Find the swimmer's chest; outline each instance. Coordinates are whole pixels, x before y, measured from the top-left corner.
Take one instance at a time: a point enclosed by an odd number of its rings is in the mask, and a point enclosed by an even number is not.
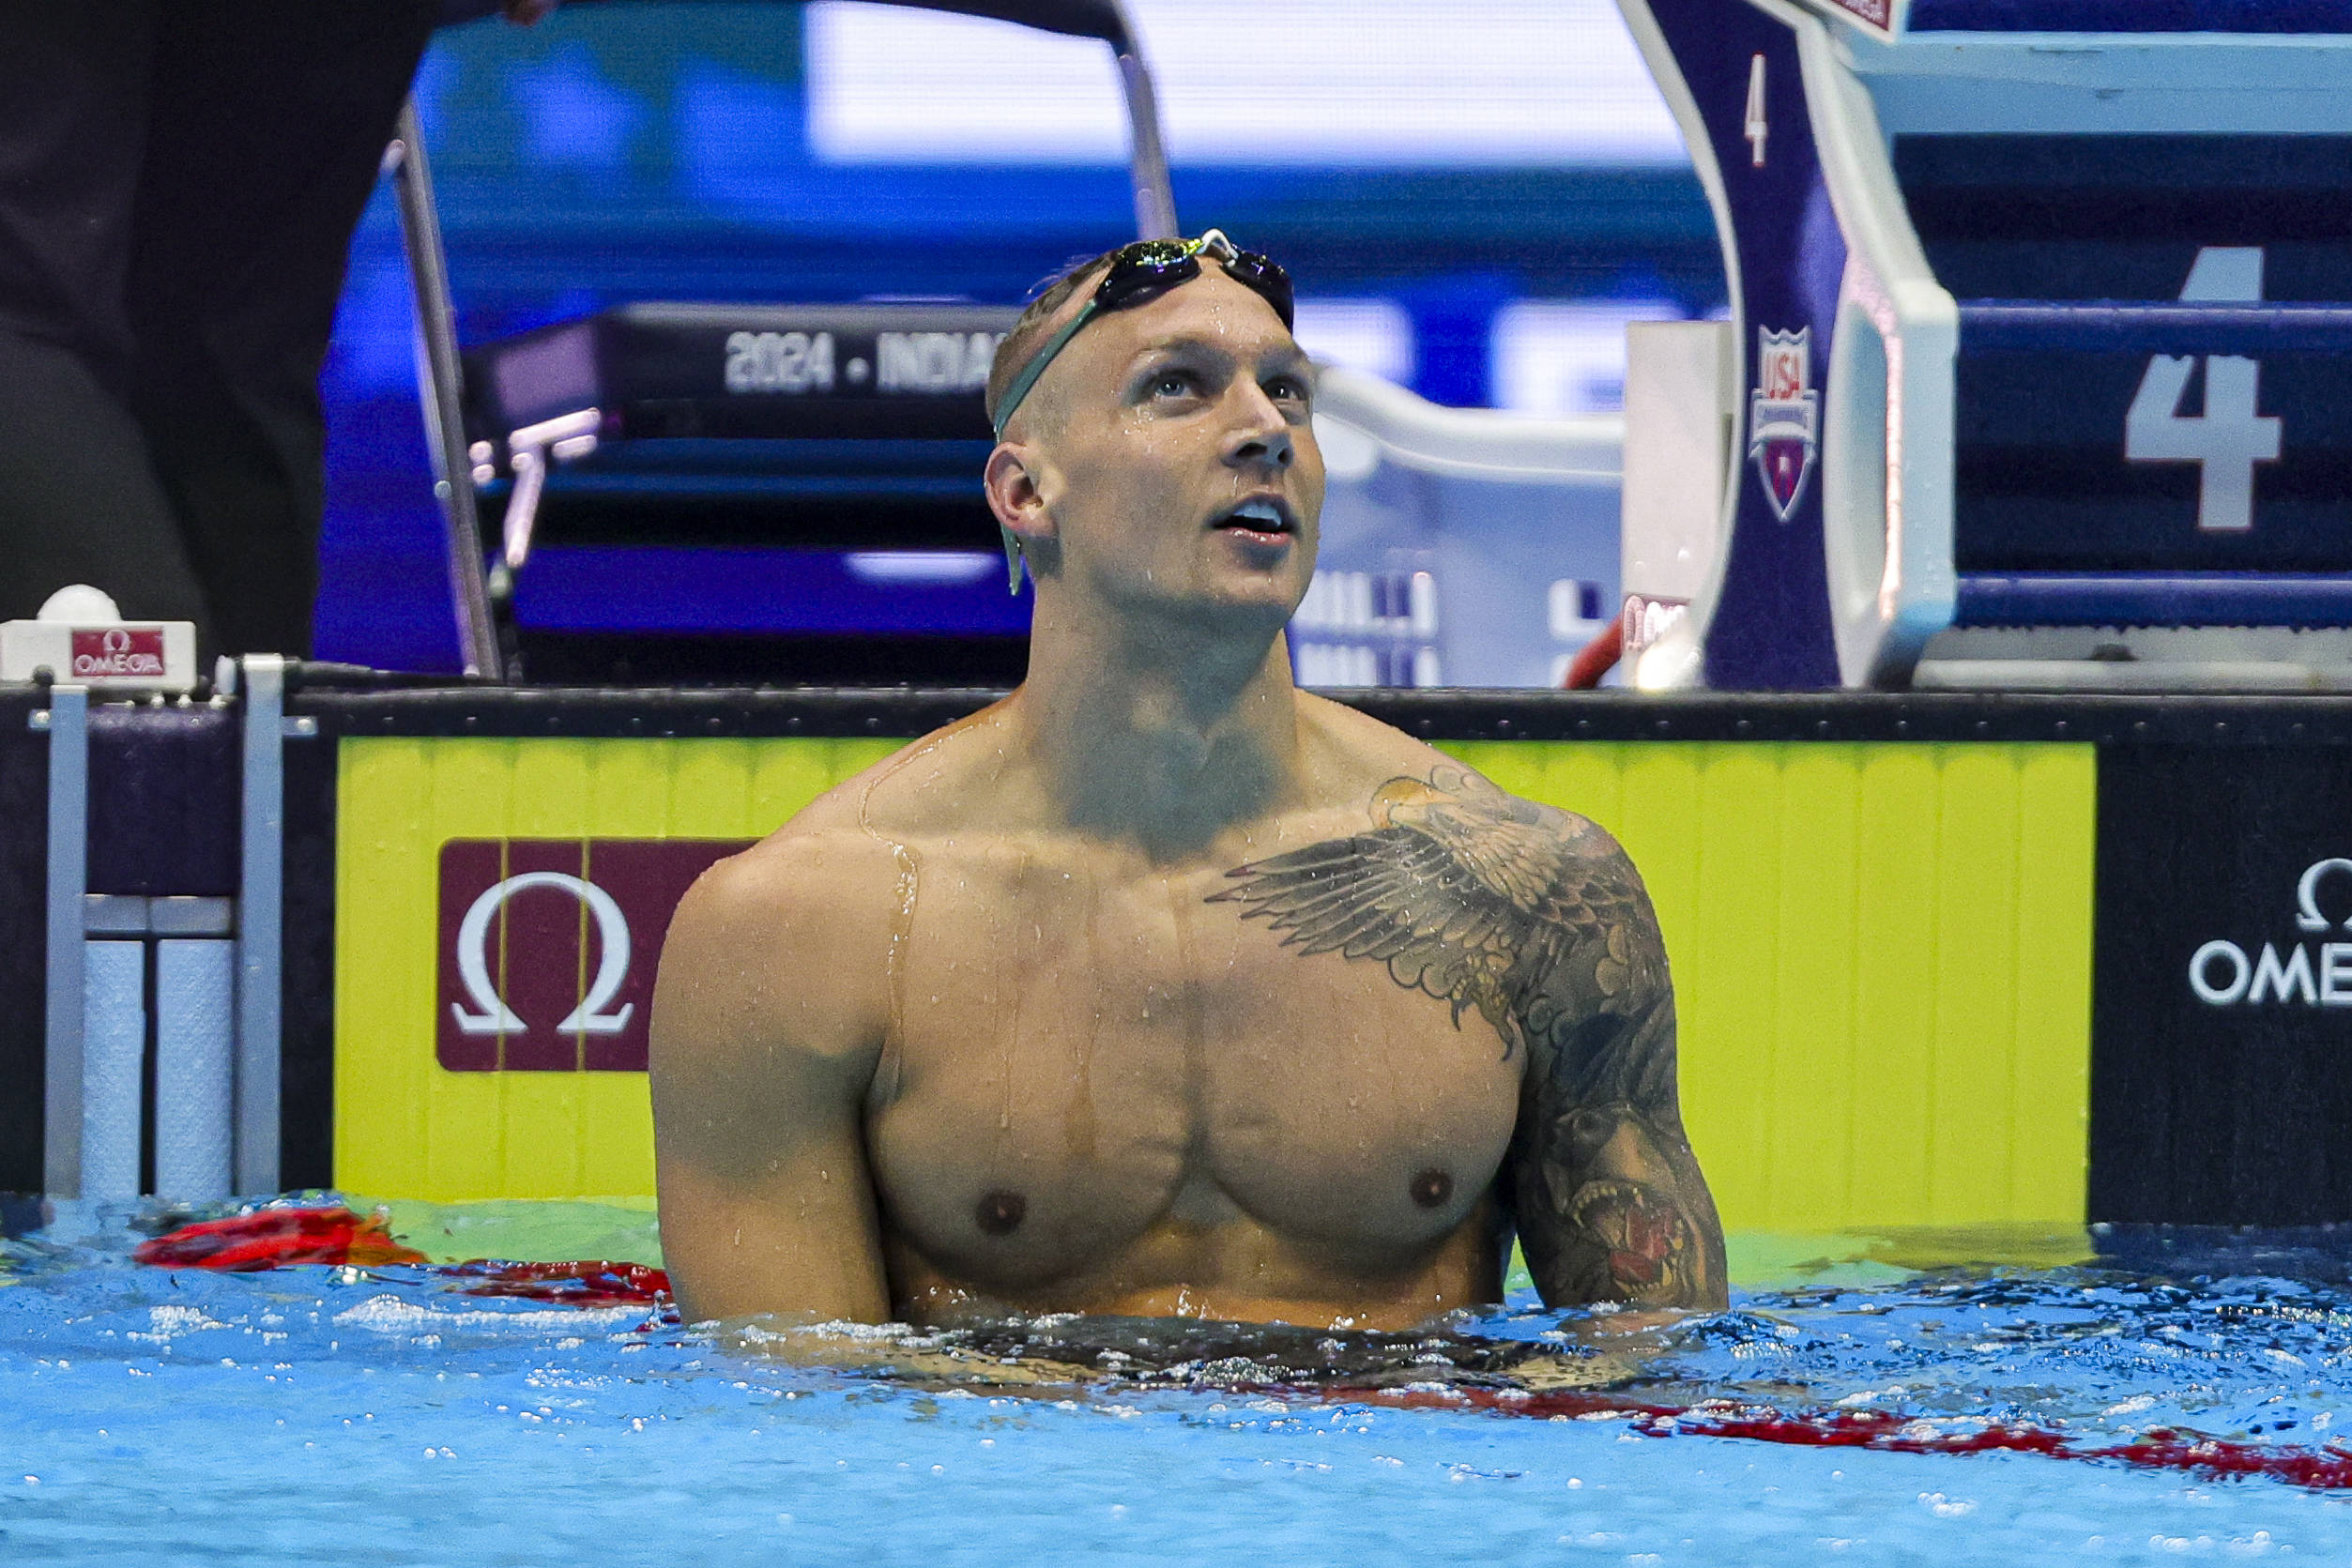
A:
[[[1110,1246],[1166,1213],[1176,1193],[1207,1185],[1257,1223],[1304,1241],[1376,1254],[1424,1245],[1456,1227],[1492,1178],[1515,1123],[1520,1066],[1483,1017],[1395,982],[1383,964],[1304,951],[1212,895],[1229,885],[1220,872],[1117,876],[1029,849],[925,858],[893,987],[893,1035],[873,1096],[868,1139],[878,1181],[893,1212],[936,1253],[988,1247],[980,1227],[992,1194],[1020,1194],[1026,1245],[1072,1255]]]

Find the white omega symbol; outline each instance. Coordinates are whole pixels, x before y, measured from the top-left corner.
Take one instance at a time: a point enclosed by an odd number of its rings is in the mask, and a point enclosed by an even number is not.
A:
[[[2339,871],[2352,875],[2352,859],[2331,858],[2315,862],[2304,872],[2298,885],[2299,910],[2296,921],[2299,929],[2308,932],[2325,931],[2331,923],[2317,910],[2316,894],[2319,882],[2329,872]],[[2352,918],[2343,922],[2347,929],[2352,929]]]
[[[523,1020],[506,1005],[489,973],[487,947],[490,921],[509,900],[522,891],[542,887],[562,889],[583,904],[595,917],[602,939],[602,956],[586,997],[555,1028],[557,1034],[614,1035],[623,1031],[633,1014],[634,1003],[623,1004],[616,1013],[605,1012],[625,982],[631,960],[631,938],[626,916],[610,894],[591,882],[564,873],[542,871],[516,875],[494,885],[477,898],[465,915],[456,939],[461,981],[477,1012],[469,1013],[460,1002],[450,1004],[460,1031],[469,1035],[520,1035],[528,1031]]]

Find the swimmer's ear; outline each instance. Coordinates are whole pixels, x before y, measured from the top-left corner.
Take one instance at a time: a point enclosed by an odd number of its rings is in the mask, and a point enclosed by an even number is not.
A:
[[[1024,560],[1032,560],[1035,548],[1053,540],[1054,528],[1028,448],[1005,442],[992,450],[984,472],[984,482],[991,510],[998,521],[1007,561],[1010,591],[1018,594]],[[1031,580],[1035,579],[1035,567],[1031,565]]]

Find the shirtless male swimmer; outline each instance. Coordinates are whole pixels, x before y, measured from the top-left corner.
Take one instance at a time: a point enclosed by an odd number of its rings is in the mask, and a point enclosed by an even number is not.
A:
[[[1511,798],[1423,743],[1293,686],[1283,632],[1312,574],[1325,472],[1309,419],[1315,373],[1291,334],[1288,277],[1215,235],[1147,243],[1089,262],[1042,295],[999,348],[988,400],[1001,437],[985,469],[990,506],[1028,566],[1036,594],[1029,678],[1008,698],[848,780],[695,886],[670,927],[654,1002],[651,1073],[664,1249],[686,1317],[927,1322],[1061,1311],[1405,1330],[1452,1309],[1499,1302],[1513,1227],[1546,1302],[1719,1306],[1727,1289],[1719,1225],[1677,1112],[1674,1003],[1657,921],[1632,864],[1607,833],[1581,817]]]

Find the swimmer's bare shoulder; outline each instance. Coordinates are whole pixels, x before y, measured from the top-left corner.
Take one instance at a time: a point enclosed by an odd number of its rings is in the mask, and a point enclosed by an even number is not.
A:
[[[1556,1305],[1605,1301],[1706,1308],[1727,1298],[1721,1225],[1678,1112],[1675,1000],[1657,920],[1633,862],[1609,832],[1580,814],[1512,797],[1450,757],[1360,713],[1301,693],[1300,705],[1310,770],[1325,775],[1325,792],[1367,788],[1371,829],[1235,871],[1233,899],[1286,929],[1300,951],[1320,951],[1316,923],[1360,933],[1375,919],[1388,935],[1363,955],[1383,959],[1394,981],[1485,1013],[1513,1048],[1526,1051],[1519,1116],[1504,1186],[1530,1269],[1545,1300]]]
[[[885,1035],[893,918],[899,906],[899,872],[890,845],[860,830],[852,787],[846,785],[813,803],[761,844],[710,868],[681,901],[664,945],[652,1009],[650,1071],[664,1256],[689,1321],[772,1313],[808,1319],[885,1320],[890,1306],[860,1119]]]

